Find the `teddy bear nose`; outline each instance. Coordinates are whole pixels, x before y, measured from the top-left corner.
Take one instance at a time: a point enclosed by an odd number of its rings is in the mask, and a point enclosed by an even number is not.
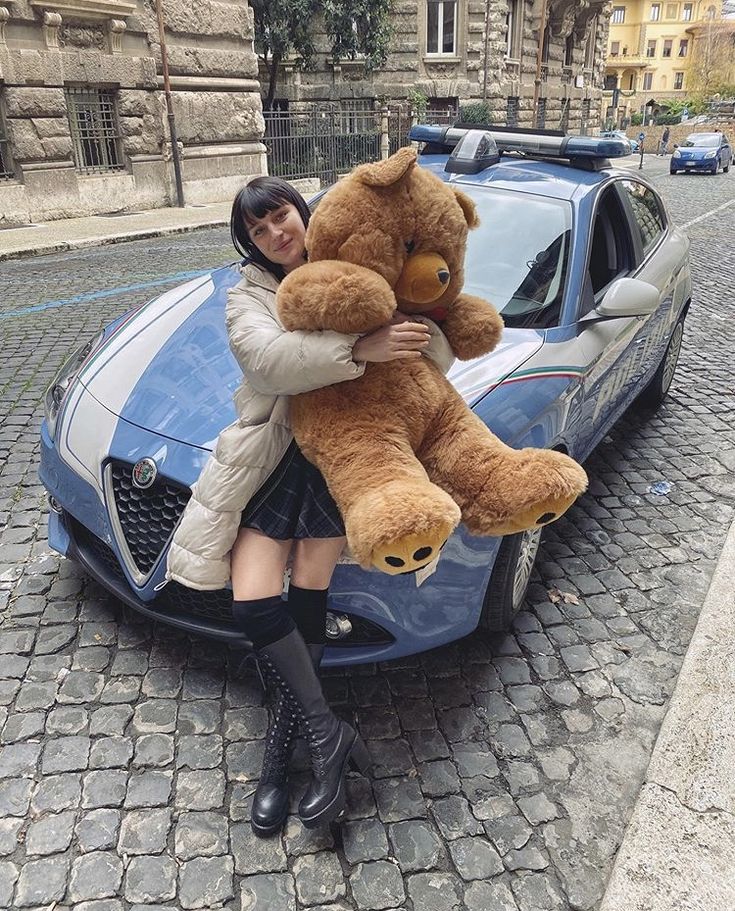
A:
[[[437,273],[437,276],[441,284],[447,284],[450,279],[450,272],[444,269],[440,269]]]

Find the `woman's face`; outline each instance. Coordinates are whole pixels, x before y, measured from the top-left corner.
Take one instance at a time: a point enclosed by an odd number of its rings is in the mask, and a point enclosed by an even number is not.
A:
[[[287,273],[304,262],[305,240],[306,227],[298,210],[293,204],[286,203],[276,209],[268,212],[261,219],[248,220],[247,225],[250,238],[261,253],[272,262],[282,267]]]

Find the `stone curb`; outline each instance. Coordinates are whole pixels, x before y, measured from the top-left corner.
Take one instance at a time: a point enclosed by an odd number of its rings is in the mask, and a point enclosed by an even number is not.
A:
[[[64,252],[82,248],[171,235],[229,225],[229,218],[216,218],[206,222],[187,224],[162,226],[96,236],[92,236],[66,241],[57,241],[44,244],[39,242],[33,246],[20,250],[0,251],[0,262],[35,256]]]
[[[688,650],[637,801],[599,911],[723,911],[735,908],[735,691],[735,522],[728,534]]]

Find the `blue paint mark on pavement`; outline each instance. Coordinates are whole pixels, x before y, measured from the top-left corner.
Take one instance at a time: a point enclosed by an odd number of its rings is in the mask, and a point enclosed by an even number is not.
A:
[[[119,286],[115,288],[80,294],[70,298],[51,301],[23,308],[0,313],[0,321],[18,316],[23,316],[69,305],[114,297],[118,295],[160,286],[165,284],[182,282],[208,274],[212,270],[207,269],[194,271],[181,272],[147,282],[123,286]]]

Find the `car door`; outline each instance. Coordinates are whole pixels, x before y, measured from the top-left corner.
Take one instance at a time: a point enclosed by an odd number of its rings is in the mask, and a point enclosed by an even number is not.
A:
[[[594,311],[614,281],[622,277],[634,275],[643,257],[640,235],[622,186],[623,181],[618,180],[607,185],[597,202],[589,234],[587,263],[583,289],[579,302],[576,326],[578,346],[585,365],[581,419],[578,428],[578,456],[591,450],[634,396],[649,334],[650,317],[628,317],[597,322],[583,319]]]

